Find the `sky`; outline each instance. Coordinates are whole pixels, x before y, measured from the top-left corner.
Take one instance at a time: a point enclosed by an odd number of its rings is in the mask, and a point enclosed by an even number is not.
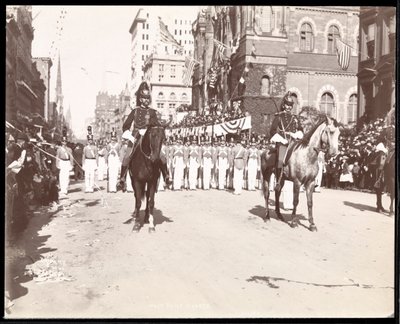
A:
[[[147,8],[160,16],[166,24],[176,16],[188,18],[194,20],[200,8],[199,6],[139,6],[32,6],[32,12],[34,32],[34,39],[32,45],[32,57],[51,57],[53,61],[50,84],[50,100],[54,100],[58,66],[58,53],[60,53],[61,61],[62,89],[64,97],[64,114],[70,109],[72,118],[71,122],[72,130],[79,139],[86,136],[87,119],[94,116],[97,93],[102,90],[107,90],[109,94],[118,94],[123,91],[130,76],[130,38],[129,29],[140,7]]]

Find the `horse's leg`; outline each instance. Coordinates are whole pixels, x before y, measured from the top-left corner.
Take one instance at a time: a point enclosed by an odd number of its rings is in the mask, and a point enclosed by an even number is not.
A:
[[[141,183],[138,181],[132,181],[133,183],[135,198],[135,208],[133,216],[135,222],[132,230],[135,231],[139,231],[141,227],[139,212],[140,213],[141,204],[142,192],[143,192]]]
[[[270,221],[269,210],[269,181],[268,172],[262,170],[262,174],[263,174],[262,178],[263,184],[262,188],[265,201],[265,206],[266,210],[265,212],[264,221]],[[270,174],[269,175],[270,177]]]
[[[280,184],[279,186],[275,186],[275,209],[277,217],[282,221],[285,221],[280,211],[280,196],[284,181],[283,177],[281,177],[281,179],[279,183]]]
[[[153,213],[155,201],[154,200],[156,189],[157,183],[155,179],[150,185],[148,189],[149,195],[148,203],[149,213],[149,231],[150,233],[155,231],[154,218]]]
[[[390,200],[389,215],[392,216],[394,215],[393,205],[394,199],[394,188],[392,188],[390,192]]]
[[[297,207],[299,202],[299,195],[301,183],[297,180],[294,181],[293,190],[293,203],[292,220],[290,226],[293,227],[297,227],[299,223],[299,220],[297,215],[296,214]]]
[[[144,223],[147,224],[149,223],[149,207],[150,191],[149,184],[147,185],[146,196],[146,205],[145,214]]]
[[[305,186],[307,199],[308,215],[310,225],[309,229],[311,230],[309,231],[317,231],[317,228],[314,223],[313,216],[313,209],[312,211],[313,203],[313,193],[315,182],[313,181],[311,181],[305,184]]]

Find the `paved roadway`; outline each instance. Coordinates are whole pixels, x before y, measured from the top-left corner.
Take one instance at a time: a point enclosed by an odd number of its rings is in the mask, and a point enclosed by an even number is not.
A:
[[[178,317],[354,317],[387,317],[394,313],[394,217],[374,212],[375,196],[369,193],[326,189],[314,195],[314,214],[318,232],[312,232],[302,226],[294,229],[274,218],[268,223],[263,222],[264,204],[260,191],[254,192],[243,191],[242,195],[236,196],[229,192],[216,190],[202,191],[159,192],[156,196],[156,233],[149,234],[145,226],[139,233],[132,233],[132,224],[127,224],[134,205],[133,193],[83,193],[81,183],[72,183],[68,199],[61,200],[64,207],[51,214],[42,209],[35,213],[17,251],[20,262],[13,267],[13,304],[7,318],[99,317],[103,318]],[[298,212],[306,216],[306,194],[302,192]],[[23,271],[33,267],[30,275],[24,275]],[[384,195],[384,206],[388,207],[388,197]],[[290,218],[289,212],[282,211],[285,217]],[[99,183],[101,187],[107,186],[104,181]],[[32,279],[32,271],[38,276]]]

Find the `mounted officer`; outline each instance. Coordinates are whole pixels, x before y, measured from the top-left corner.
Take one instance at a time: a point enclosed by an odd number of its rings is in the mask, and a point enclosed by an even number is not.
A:
[[[283,98],[281,105],[281,110],[276,116],[272,123],[270,132],[271,136],[270,141],[276,143],[277,150],[276,173],[276,178],[277,180],[275,189],[280,190],[280,181],[282,177],[282,172],[285,162],[286,155],[289,144],[294,140],[302,139],[303,135],[303,129],[297,116],[292,114],[292,110],[294,103],[290,90]]]
[[[119,186],[124,192],[126,187],[125,180],[130,160],[137,145],[136,144],[139,138],[144,135],[148,126],[157,126],[161,125],[158,119],[156,110],[151,108],[150,109],[151,97],[150,90],[148,85],[146,82],[142,82],[139,87],[136,93],[136,102],[137,106],[131,111],[123,125],[123,133],[122,138],[129,140],[128,144],[128,148],[122,162]],[[161,160],[161,165],[160,169],[168,187],[171,183],[167,166],[165,160]],[[133,131],[130,130],[133,123]]]

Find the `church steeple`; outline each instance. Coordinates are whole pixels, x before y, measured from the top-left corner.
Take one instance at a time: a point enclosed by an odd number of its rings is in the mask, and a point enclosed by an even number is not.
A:
[[[61,117],[63,114],[63,101],[62,86],[61,71],[60,54],[59,52],[58,65],[57,77],[56,90],[56,100],[57,106],[59,109],[59,113]]]

